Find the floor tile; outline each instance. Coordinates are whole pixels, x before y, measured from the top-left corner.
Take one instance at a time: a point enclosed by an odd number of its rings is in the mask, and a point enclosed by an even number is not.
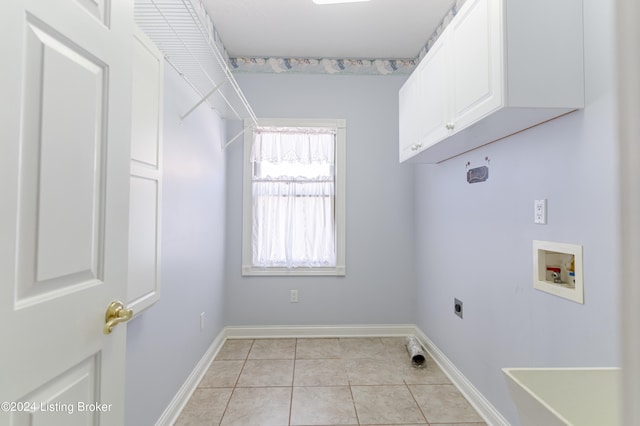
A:
[[[242,360],[246,359],[249,352],[253,343],[253,339],[227,339],[222,347],[216,356],[216,360]]]
[[[352,386],[352,392],[356,408],[357,415],[361,424],[379,425],[384,424],[426,424],[425,419],[409,391],[406,386]]]
[[[482,422],[474,422],[470,423],[430,423],[431,426],[486,426],[486,423]]]
[[[411,359],[409,353],[405,350],[403,351],[390,351],[385,353],[384,359],[392,361],[399,366],[411,366]]]
[[[340,358],[341,354],[339,342],[338,338],[308,338],[304,339],[298,339],[296,349],[296,359],[309,359],[332,358]]]
[[[254,342],[248,357],[248,359],[294,359],[295,353],[296,339],[256,339]]]
[[[297,387],[293,388],[291,419],[291,425],[356,425],[358,424],[351,392],[348,386],[341,387]]]
[[[349,359],[345,361],[345,366],[349,380],[350,385],[399,385],[404,384],[402,370],[397,364],[390,360],[384,359]]]
[[[339,341],[342,357],[346,359],[360,359],[364,358],[369,359],[383,359],[387,357],[387,351],[380,338],[340,338]]]
[[[270,388],[236,388],[234,391],[226,411],[222,419],[221,426],[247,426],[251,425],[270,426],[284,426],[288,425],[290,409],[291,393],[291,388]]]
[[[343,361],[340,359],[315,359],[311,360],[296,360],[294,374],[294,386],[344,386],[349,384],[349,380],[347,374]]]
[[[233,390],[232,388],[217,389],[205,388],[197,388],[194,392],[175,424],[175,426],[195,426],[218,425],[227,405]]]
[[[234,387],[237,381],[244,364],[243,360],[224,360],[220,361],[214,361],[209,368],[198,386],[203,388],[222,387]]]
[[[410,385],[409,388],[414,397],[424,414],[427,420],[431,423],[464,423],[483,422],[482,418],[478,415],[474,409],[462,395],[454,385]]]
[[[406,364],[403,364],[402,371],[403,378],[406,384],[451,384],[450,380],[442,370],[429,355],[426,355],[425,367],[421,368],[416,368],[411,366],[410,362]]]
[[[385,348],[388,353],[393,354],[398,354],[402,356],[407,356],[408,358],[408,353],[405,344],[405,337],[382,337],[380,339]]]
[[[413,426],[429,424],[433,426],[486,426],[482,419],[428,354],[425,368],[412,368],[404,337],[367,337],[361,338],[248,339],[230,339],[225,342],[178,419],[176,425],[286,426],[290,424],[297,426],[354,426],[359,424],[363,426]]]
[[[293,380],[293,372],[294,360],[247,360],[244,367],[237,384],[238,387],[280,386],[292,386]]]

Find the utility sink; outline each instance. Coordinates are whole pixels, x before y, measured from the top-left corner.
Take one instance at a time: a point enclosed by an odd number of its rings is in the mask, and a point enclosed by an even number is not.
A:
[[[503,372],[512,398],[516,405],[522,426],[567,426],[616,426],[622,424],[621,405],[621,372],[619,368],[503,368]]]

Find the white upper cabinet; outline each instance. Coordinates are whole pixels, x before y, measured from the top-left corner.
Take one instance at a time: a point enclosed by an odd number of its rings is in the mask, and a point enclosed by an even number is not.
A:
[[[400,90],[399,95],[399,126],[400,158],[407,158],[411,156],[411,152],[416,150],[417,142],[421,136],[419,128],[420,126],[420,88],[419,73],[413,73]]]
[[[467,0],[460,10],[420,63],[400,92],[400,148],[399,157],[401,162],[436,163],[580,108],[584,105],[582,0],[566,0],[559,2],[548,0],[527,1],[521,0]]]
[[[450,99],[452,106],[452,113],[449,124],[449,130],[455,131],[457,127],[462,128],[472,124],[501,106],[503,102],[502,39],[500,2],[489,0],[469,0],[471,7],[463,8],[460,12],[457,19],[451,23],[447,52],[450,56],[450,73],[452,91]]]
[[[446,44],[438,42],[435,43],[430,52],[431,54],[420,63],[419,72],[421,79],[421,92],[418,96],[421,100],[421,106],[420,121],[422,126],[420,134],[421,139],[417,144],[415,152],[426,146],[427,141],[440,140],[447,136],[449,132],[447,125],[450,119],[451,109],[448,101],[451,88],[448,83],[449,59],[446,54]],[[429,92],[429,96],[422,95]]]

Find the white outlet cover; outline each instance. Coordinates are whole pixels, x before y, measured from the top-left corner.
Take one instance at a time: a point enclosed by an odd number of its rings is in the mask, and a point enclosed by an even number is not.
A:
[[[534,200],[534,223],[539,224],[547,224],[547,202],[546,198],[541,200]]]

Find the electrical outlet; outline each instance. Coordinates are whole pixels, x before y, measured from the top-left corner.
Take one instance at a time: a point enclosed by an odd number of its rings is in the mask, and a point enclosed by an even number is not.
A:
[[[298,290],[297,290],[293,289],[295,290],[290,290],[290,302],[293,303],[297,303],[298,301]]]
[[[534,223],[539,224],[547,224],[547,202],[546,198],[541,200],[534,200]]]
[[[205,312],[201,312],[200,317],[200,330],[202,331],[204,329],[205,319]]]
[[[463,302],[459,300],[456,298],[454,298],[454,313],[461,318],[463,318]]]

